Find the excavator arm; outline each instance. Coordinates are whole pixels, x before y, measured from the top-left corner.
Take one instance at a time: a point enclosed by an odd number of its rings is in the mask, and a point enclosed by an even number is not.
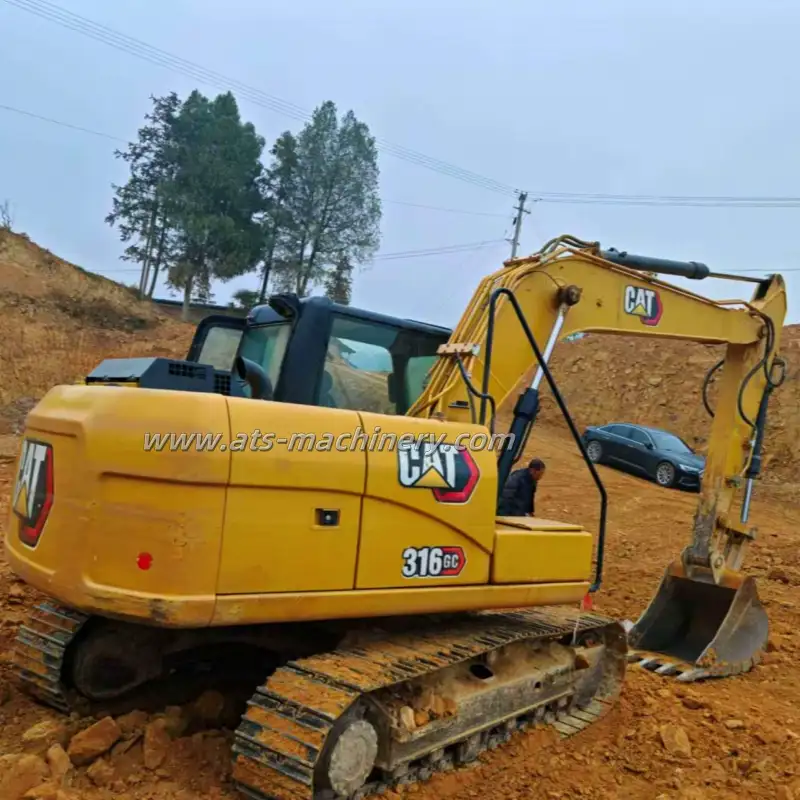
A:
[[[746,551],[756,532],[748,526],[753,481],[760,471],[768,398],[783,379],[783,363],[777,354],[787,305],[784,281],[776,274],[762,280],[711,272],[707,265],[630,256],[567,236],[552,240],[533,256],[511,260],[500,270],[483,279],[430,375],[428,384],[409,415],[484,424],[494,433],[497,412],[535,367],[532,381],[517,397],[510,434],[498,460],[498,491],[521,454],[539,407],[539,387],[544,376],[556,389],[546,364],[556,343],[575,331],[682,340],[726,346],[724,357],[711,371],[719,372],[716,406],[711,409],[706,394],[711,372],[704,386],[704,401],[712,419],[705,470],[689,545],[668,569],[651,604],[629,634],[634,655],[643,665],[666,674],[681,673],[683,680],[740,672],[753,665],[768,636],[768,624],[752,579],[740,572]],[[751,300],[714,301],[656,278],[659,273],[694,279],[721,278],[751,281],[757,285]]]

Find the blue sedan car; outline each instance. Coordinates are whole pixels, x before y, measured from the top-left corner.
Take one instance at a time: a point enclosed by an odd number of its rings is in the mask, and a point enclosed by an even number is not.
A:
[[[696,453],[681,439],[672,433],[655,428],[623,423],[613,423],[598,427],[589,426],[582,435],[584,445],[592,462],[615,467],[623,471],[649,478],[665,488],[682,488],[699,491],[705,467],[705,459]]]

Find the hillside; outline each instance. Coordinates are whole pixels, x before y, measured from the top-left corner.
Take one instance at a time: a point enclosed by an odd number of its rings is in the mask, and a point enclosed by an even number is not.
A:
[[[112,281],[85,271],[57,257],[21,235],[0,232],[0,438],[0,455],[4,453],[3,438],[15,432],[33,403],[55,384],[79,380],[105,357],[162,355],[184,357],[194,328],[146,302],[139,301],[132,291]]]
[[[570,411],[580,426],[621,421],[652,425],[673,431],[694,447],[703,451],[712,423],[702,403],[702,385],[707,372],[724,354],[724,348],[679,341],[660,342],[597,334],[567,343],[561,342],[554,351],[552,369]],[[781,351],[787,363],[786,381],[771,397],[768,415],[768,434],[765,446],[765,480],[797,481],[796,467],[800,454],[800,324],[784,327]],[[548,390],[541,421],[561,421],[561,415]],[[712,408],[716,397],[713,382],[709,391]]]
[[[14,450],[8,436],[16,433],[31,405],[53,385],[79,379],[106,357],[162,355],[183,358],[192,336],[193,325],[181,322],[172,310],[138,300],[132,290],[66,262],[19,234],[0,233],[0,384],[0,456]],[[701,388],[706,371],[722,354],[721,348],[682,342],[658,342],[612,336],[590,335],[582,339],[557,345],[551,366],[578,426],[623,420],[668,428],[702,451],[711,422],[702,405]],[[800,324],[784,328],[782,352],[787,361],[787,379],[770,404],[765,480],[795,481],[794,467],[800,455]],[[559,412],[545,387],[540,424],[563,426]],[[370,374],[360,373],[357,388],[369,384]],[[341,390],[341,380],[335,364],[334,375],[337,392]]]

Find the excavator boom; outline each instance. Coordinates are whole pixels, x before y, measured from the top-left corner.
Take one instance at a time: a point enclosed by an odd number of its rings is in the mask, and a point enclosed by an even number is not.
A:
[[[696,280],[714,277],[742,280],[741,276],[712,273],[705,264],[631,256],[568,236],[552,240],[533,256],[511,260],[500,270],[484,278],[433,369],[428,385],[408,414],[483,424],[494,430],[496,410],[509,398],[533,365],[536,371],[530,384],[517,398],[509,443],[499,457],[498,488],[521,455],[538,410],[540,381],[546,377],[602,493],[600,544],[604,541],[605,495],[546,364],[557,341],[577,332],[685,340],[726,346],[724,357],[711,371],[720,371],[716,407],[711,410],[704,385],[704,402],[712,418],[706,465],[689,545],[667,569],[650,605],[629,633],[630,658],[648,668],[686,681],[747,671],[757,660],[768,639],[768,623],[753,580],[740,572],[746,550],[756,533],[748,525],[753,482],[760,472],[768,399],[783,380],[783,361],[777,356],[786,308],[786,289],[780,275],[750,280],[757,286],[750,301],[715,301],[657,279],[658,272]],[[599,588],[603,560],[600,548],[594,589]],[[531,347],[514,345],[526,337]],[[739,500],[739,519],[732,511]]]

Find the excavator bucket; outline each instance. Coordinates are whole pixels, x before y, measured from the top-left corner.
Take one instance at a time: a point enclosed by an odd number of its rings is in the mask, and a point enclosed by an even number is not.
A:
[[[769,632],[768,617],[759,599],[754,579],[746,576],[736,589],[706,581],[686,577],[681,566],[673,565],[667,570],[655,595],[646,610],[628,633],[628,660],[661,675],[676,676],[679,681],[690,682],[711,677],[722,677],[747,672],[758,662],[767,643]]]

